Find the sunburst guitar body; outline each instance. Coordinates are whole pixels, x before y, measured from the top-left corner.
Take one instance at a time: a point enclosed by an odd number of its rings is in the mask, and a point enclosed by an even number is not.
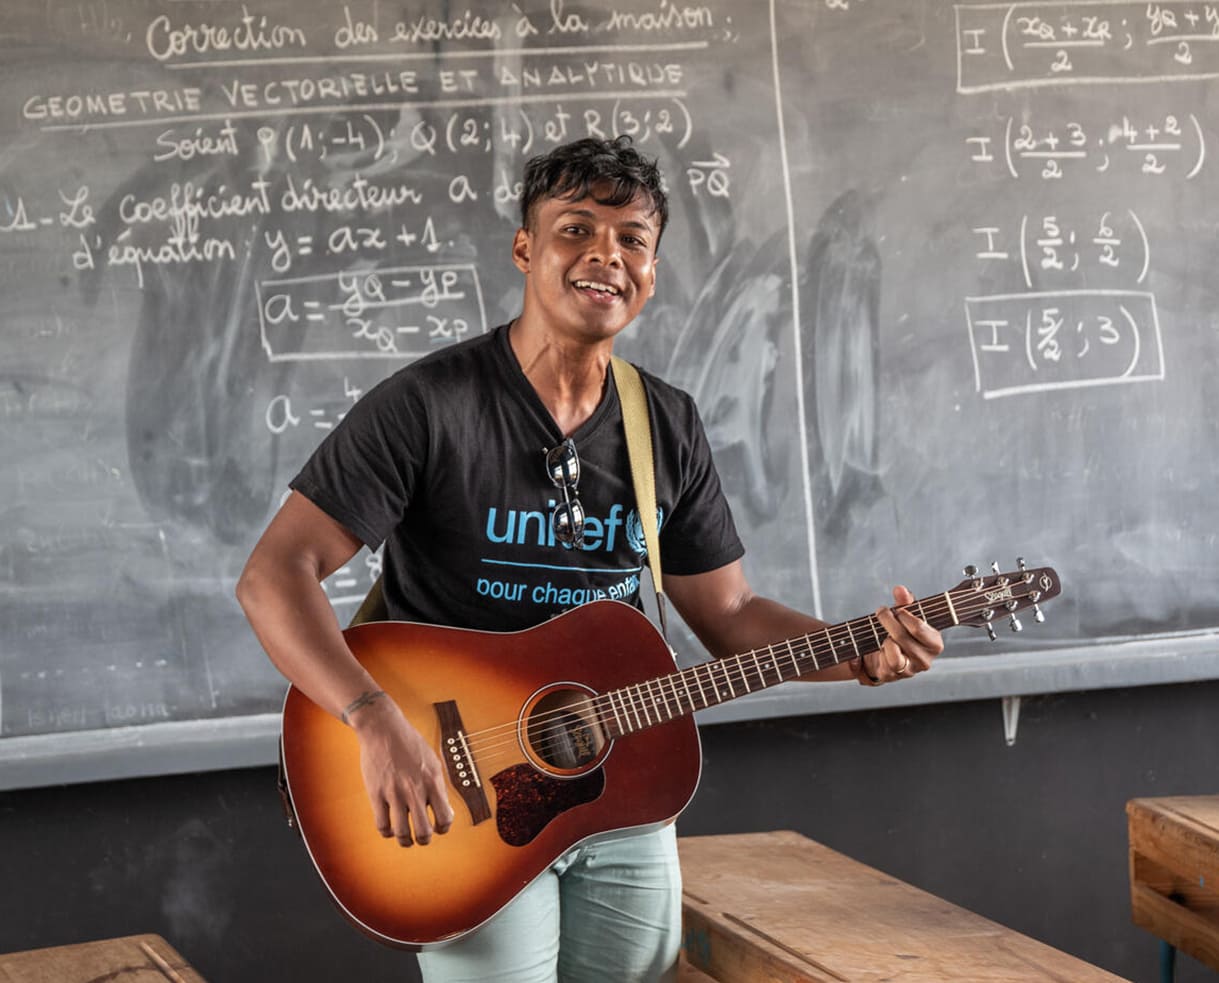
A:
[[[417,949],[450,940],[485,922],[573,845],[593,836],[658,826],[674,818],[694,795],[702,762],[694,718],[653,707],[641,713],[641,693],[619,707],[620,728],[612,711],[595,698],[674,671],[674,661],[662,637],[642,614],[621,602],[606,601],[584,606],[522,633],[488,633],[399,622],[368,623],[347,630],[345,637],[354,654],[443,758],[448,770],[455,820],[450,831],[425,846],[403,847],[377,833],[361,773],[355,733],[292,688],[284,707],[283,766],[295,818],[310,855],[337,905],[358,928],[385,944]],[[650,719],[656,722],[623,739],[623,733]]]

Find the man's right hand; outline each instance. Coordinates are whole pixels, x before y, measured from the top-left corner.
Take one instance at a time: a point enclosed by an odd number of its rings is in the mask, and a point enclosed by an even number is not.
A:
[[[434,833],[444,834],[450,829],[455,813],[448,799],[445,768],[437,754],[418,731],[412,726],[389,696],[380,695],[352,712],[349,721],[359,740],[362,775],[372,808],[375,825],[383,837],[395,837],[401,846],[428,845]]]

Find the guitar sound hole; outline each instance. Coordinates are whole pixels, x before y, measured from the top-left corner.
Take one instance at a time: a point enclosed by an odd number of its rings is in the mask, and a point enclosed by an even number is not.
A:
[[[598,760],[606,743],[605,735],[596,720],[587,694],[570,691],[557,691],[546,695],[534,705],[528,719],[527,734],[529,745],[538,760],[554,770],[571,772],[582,769]]]

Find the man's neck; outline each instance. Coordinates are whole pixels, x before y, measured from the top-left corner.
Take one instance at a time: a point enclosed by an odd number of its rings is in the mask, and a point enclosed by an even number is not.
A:
[[[593,345],[580,344],[559,338],[543,329],[533,328],[518,318],[509,328],[509,343],[526,377],[564,435],[569,436],[589,419],[600,403],[604,392],[612,351],[612,339]]]

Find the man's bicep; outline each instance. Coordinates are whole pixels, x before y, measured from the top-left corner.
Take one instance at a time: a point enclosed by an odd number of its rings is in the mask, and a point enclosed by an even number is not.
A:
[[[742,564],[739,558],[713,570],[693,575],[665,575],[663,581],[666,594],[679,614],[704,645],[714,654],[723,654],[725,648],[731,646],[730,638],[733,620],[752,595]]]
[[[307,566],[320,581],[351,560],[364,544],[357,536],[299,492],[292,491],[271,522],[255,549],[252,559],[260,558],[273,563],[300,563]]]

